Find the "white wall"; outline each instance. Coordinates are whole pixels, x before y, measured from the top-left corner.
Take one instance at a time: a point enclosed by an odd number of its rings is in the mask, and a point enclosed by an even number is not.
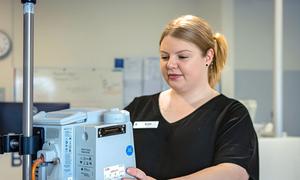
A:
[[[235,59],[235,97],[242,99],[256,99],[258,103],[257,110],[257,122],[271,122],[273,113],[272,106],[273,82],[273,74],[272,70],[273,66],[274,54],[274,0],[235,0],[235,28],[234,47]],[[300,1],[296,0],[283,0],[283,71],[283,106],[284,130],[290,135],[300,136],[300,121],[298,116],[300,97],[298,94],[300,87],[300,53],[298,45],[300,40],[299,31],[300,33],[300,23],[299,19],[300,15]]]
[[[181,15],[190,14],[201,16],[209,21],[216,31],[222,30],[221,13],[221,0],[209,1],[211,0],[153,0],[149,1],[131,0],[89,0],[85,1],[79,0],[37,0],[37,4],[35,7],[35,38],[34,61],[35,67],[102,67],[111,69],[113,66],[113,61],[115,57],[127,57],[158,56],[158,43],[161,32],[168,21]],[[13,100],[13,68],[22,68],[22,43],[23,15],[22,4],[16,0],[0,0],[0,28],[7,32],[11,37],[13,41],[13,52],[5,59],[0,61],[0,87],[4,87],[6,91],[5,101],[9,101]],[[0,169],[1,179],[21,179],[21,168],[10,168],[10,159],[9,155],[0,155]]]
[[[4,98],[7,100],[12,100],[13,94],[13,71],[12,67],[13,61],[12,62],[13,57],[14,49],[13,47],[11,55],[6,57],[5,58],[0,60],[0,88],[4,88],[5,89],[5,93]],[[1,0],[0,3],[0,30],[4,31],[5,32],[11,37],[13,37],[13,23],[12,25],[13,20],[12,1],[8,0]]]
[[[86,1],[76,0],[68,1],[54,0],[48,1],[39,1],[36,7],[35,30],[35,66],[51,66],[100,67],[112,67],[112,60],[117,56],[149,56],[158,55],[158,42],[162,29],[168,21],[180,15],[187,14],[191,14],[200,15],[208,19],[214,25],[220,28],[219,13],[211,13],[208,9],[219,9],[218,5],[218,1],[213,2],[193,0],[185,1],[178,0],[154,1],[124,0],[120,1],[114,0],[92,0]],[[22,58],[22,44],[20,43],[22,38],[22,11],[19,1],[14,1],[14,13],[15,17],[14,26],[15,41],[16,51],[14,61],[15,66],[20,66]]]
[[[35,42],[34,63],[35,67],[105,67],[112,68],[114,57],[158,56],[158,43],[161,32],[167,22],[174,18],[184,14],[192,14],[201,16],[208,20],[217,32],[221,30],[221,0],[212,1],[206,0],[192,0],[184,1],[178,0],[150,1],[128,0],[89,0],[84,2],[80,0],[53,0],[49,1],[43,0],[38,0],[35,9]],[[22,68],[22,60],[23,13],[21,1],[1,0],[0,5],[1,14],[0,29],[2,29],[10,35],[13,41],[13,51],[8,57],[0,62],[0,87],[4,87],[6,92],[5,101],[13,100],[13,68]]]
[[[235,50],[236,56],[236,61],[235,65],[236,69],[272,69],[273,51],[273,35],[274,29],[273,24],[274,18],[273,14],[274,10],[273,0],[266,0],[262,1],[256,0],[236,0],[235,6],[236,14],[235,20],[236,44]]]
[[[273,66],[274,52],[273,48],[274,38],[274,0],[235,0],[235,34],[235,68],[238,70],[271,70]],[[300,1],[296,0],[284,0],[283,15],[283,32],[284,49],[283,54],[283,65],[285,70],[300,70],[300,62],[299,58],[300,56],[299,45],[300,38],[299,34],[300,30],[300,23],[299,19],[300,13]]]
[[[300,1],[298,0],[284,0],[283,25],[283,32],[284,30],[283,41],[284,44],[283,49],[283,57],[284,55],[283,62],[283,66],[285,70],[299,71],[300,69],[300,53],[299,49],[300,35],[299,37],[300,29],[300,19],[299,21],[300,13]]]

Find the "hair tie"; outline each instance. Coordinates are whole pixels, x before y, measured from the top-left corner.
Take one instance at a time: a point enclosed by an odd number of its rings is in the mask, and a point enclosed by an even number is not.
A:
[[[213,35],[213,39],[215,39],[215,40],[221,36],[221,34],[220,33],[216,33]]]

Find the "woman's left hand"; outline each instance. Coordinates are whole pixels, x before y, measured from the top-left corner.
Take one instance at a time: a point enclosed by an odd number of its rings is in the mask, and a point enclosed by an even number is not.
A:
[[[143,171],[137,168],[133,168],[133,167],[131,168],[127,168],[126,172],[130,175],[134,177],[139,180],[155,180],[155,179],[151,177],[146,175]],[[133,180],[130,178],[124,178],[121,180]]]

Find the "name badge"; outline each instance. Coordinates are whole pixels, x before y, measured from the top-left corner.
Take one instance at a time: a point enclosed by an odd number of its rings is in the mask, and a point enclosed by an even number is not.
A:
[[[151,128],[157,128],[159,123],[158,121],[135,121],[133,125],[133,128],[136,129]]]

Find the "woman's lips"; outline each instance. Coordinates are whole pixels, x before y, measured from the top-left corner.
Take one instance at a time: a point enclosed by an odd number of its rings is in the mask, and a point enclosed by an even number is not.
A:
[[[168,78],[171,80],[175,80],[179,79],[182,75],[180,74],[168,74]]]

